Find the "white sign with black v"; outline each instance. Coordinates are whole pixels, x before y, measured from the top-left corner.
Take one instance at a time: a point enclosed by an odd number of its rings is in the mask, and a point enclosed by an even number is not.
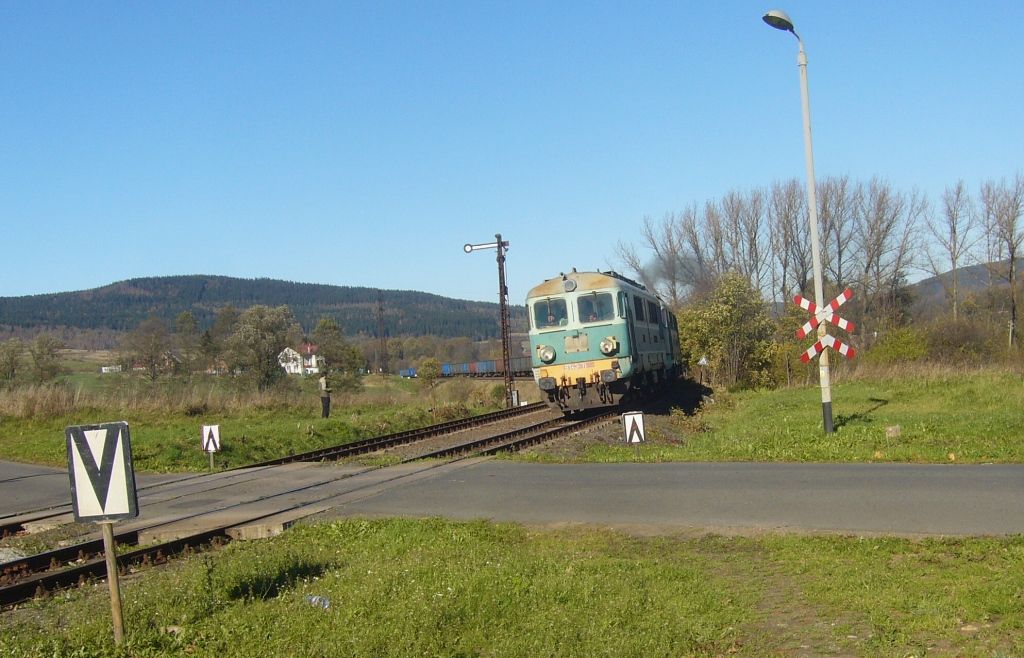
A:
[[[95,425],[66,427],[66,439],[74,516],[77,521],[111,521],[138,517],[138,504],[131,453],[129,427],[125,421]]]

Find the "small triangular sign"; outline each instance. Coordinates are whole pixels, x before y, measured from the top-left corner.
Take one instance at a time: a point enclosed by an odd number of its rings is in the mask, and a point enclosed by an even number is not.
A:
[[[631,412],[623,414],[623,425],[625,433],[625,443],[641,443],[645,441],[644,428],[644,420],[642,412]]]
[[[214,425],[210,426],[203,426],[203,450],[206,452],[219,452],[219,425]]]

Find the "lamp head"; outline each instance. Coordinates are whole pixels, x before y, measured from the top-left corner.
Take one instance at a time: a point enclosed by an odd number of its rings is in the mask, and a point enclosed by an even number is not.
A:
[[[762,16],[764,22],[774,28],[795,33],[794,25],[792,21],[785,12],[778,10],[770,10]]]

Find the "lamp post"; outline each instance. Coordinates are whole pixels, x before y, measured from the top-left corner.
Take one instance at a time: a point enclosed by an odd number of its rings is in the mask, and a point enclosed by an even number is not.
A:
[[[807,79],[807,60],[802,39],[795,31],[793,23],[786,13],[779,10],[772,10],[763,15],[764,22],[774,28],[792,33],[798,40],[799,48],[797,61],[800,76],[805,156],[807,175],[806,182],[812,256],[812,262],[815,302],[818,308],[824,308],[825,304],[818,227],[816,192],[814,172],[808,84]],[[819,359],[819,378],[821,390],[823,419],[825,432],[831,434],[834,430],[832,410],[828,352],[827,348],[822,350]],[[823,322],[817,327],[819,340],[828,332]]]
[[[513,408],[513,384],[510,354],[510,326],[507,301],[508,293],[505,277],[504,265],[505,261],[505,253],[509,246],[509,241],[502,241],[501,234],[495,234],[496,241],[491,243],[477,244],[464,244],[464,251],[468,254],[474,251],[493,248],[497,250],[497,258],[499,278],[499,299],[501,322],[502,359],[504,374],[506,408]]]

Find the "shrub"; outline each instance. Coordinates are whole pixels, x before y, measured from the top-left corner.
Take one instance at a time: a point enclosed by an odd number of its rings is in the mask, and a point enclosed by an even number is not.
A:
[[[864,361],[869,364],[884,365],[890,365],[898,363],[917,362],[924,360],[929,354],[927,335],[922,331],[909,327],[888,330],[864,355]]]
[[[990,329],[976,322],[962,319],[957,320],[945,319],[932,322],[925,329],[929,357],[934,360],[949,363],[975,363],[989,360],[998,355],[1005,339],[1004,335],[996,337]]]
[[[734,273],[728,273],[722,277],[709,297],[679,312],[680,347],[684,359],[693,369],[703,356],[707,359],[714,381],[730,386],[760,386],[771,382],[770,369],[773,353],[770,344],[774,328],[767,314],[762,298],[746,278]]]

